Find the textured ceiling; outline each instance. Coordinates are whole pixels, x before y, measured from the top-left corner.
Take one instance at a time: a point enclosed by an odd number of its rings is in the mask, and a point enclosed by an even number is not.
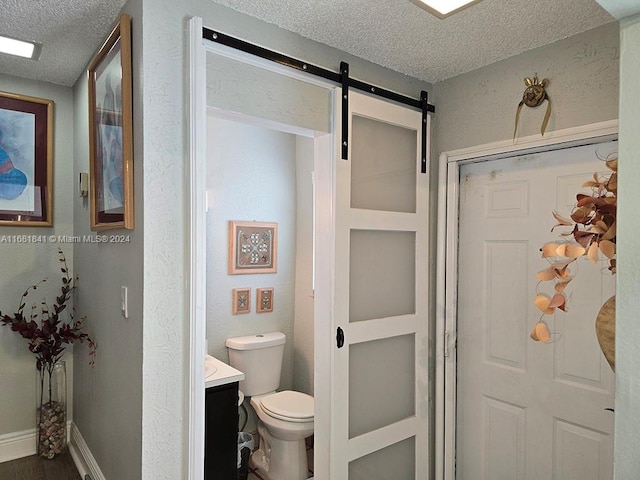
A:
[[[484,0],[444,20],[436,18],[408,0],[211,0],[315,40],[408,75],[430,82],[437,82],[478,68],[517,54],[582,32],[612,21],[612,17],[594,0]]]
[[[221,4],[378,64],[429,82],[436,82],[590,29],[614,20],[593,0],[485,0],[444,20],[436,18],[407,0],[211,0]],[[69,86],[74,84],[83,71],[114,23],[125,0],[0,0],[0,34],[42,43],[42,50],[39,61],[26,60],[0,53],[0,72]]]
[[[14,76],[42,80],[71,87],[84,71],[90,60],[106,38],[117,18],[125,0],[0,0],[0,34],[24,40],[34,41],[43,45],[39,60],[35,61],[0,53],[0,72]]]

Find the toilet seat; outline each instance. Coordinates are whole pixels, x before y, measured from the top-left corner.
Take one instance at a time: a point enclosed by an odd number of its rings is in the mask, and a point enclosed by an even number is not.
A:
[[[264,412],[268,415],[274,418],[289,422],[300,423],[313,421],[314,417],[314,398],[301,392],[289,391],[283,391],[262,397],[260,403]]]

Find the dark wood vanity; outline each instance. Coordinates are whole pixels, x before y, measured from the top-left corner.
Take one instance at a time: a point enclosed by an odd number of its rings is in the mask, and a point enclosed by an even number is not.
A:
[[[206,416],[205,427],[205,480],[237,480],[237,474],[238,408],[238,381],[227,384],[206,388],[205,399]]]

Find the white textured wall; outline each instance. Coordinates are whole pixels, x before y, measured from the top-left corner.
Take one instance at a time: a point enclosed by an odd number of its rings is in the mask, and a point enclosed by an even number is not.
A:
[[[640,15],[621,21],[620,96],[619,169],[618,236],[618,259],[616,317],[616,408],[614,467],[616,480],[637,478],[640,471],[640,397],[640,325],[639,321],[640,303],[640,255],[640,227],[638,223],[637,205],[640,201],[640,164],[638,160],[640,152],[640,104],[637,99],[640,88]]]
[[[0,74],[0,91],[26,95],[53,100],[54,104],[53,213],[53,228],[29,227],[0,227],[0,237],[18,235],[73,235],[72,195],[74,190],[73,173],[73,103],[72,90],[66,87]],[[35,428],[35,402],[36,374],[34,357],[28,350],[26,341],[8,327],[0,327],[0,417],[0,435],[31,429]],[[48,283],[29,297],[32,303],[39,303],[44,297],[51,304],[60,287],[58,245],[54,243],[16,244],[0,242],[0,312],[13,313],[18,306],[20,297],[27,287],[48,276]],[[73,244],[63,245],[69,267],[73,267]],[[68,381],[69,419],[73,413],[72,383]],[[67,375],[70,380],[73,375],[73,358],[68,354],[67,363]]]
[[[525,89],[524,78],[537,74],[540,79],[547,78],[551,81],[547,89],[552,102],[552,114],[546,131],[556,130],[618,118],[618,85],[619,29],[617,21],[586,32],[524,53],[436,84],[432,98],[437,108],[433,123],[434,144],[436,157],[442,152],[512,138],[516,109]],[[539,134],[546,107],[546,103],[534,109],[524,106],[520,115],[518,137]]]
[[[207,216],[207,336],[209,353],[223,361],[228,362],[228,354],[225,344],[227,338],[277,331],[282,331],[287,337],[280,388],[290,389],[292,385],[293,366],[294,310],[296,234],[296,136],[268,129],[220,119],[208,115],[208,161],[207,186],[209,205]],[[229,251],[228,220],[278,222],[278,246],[277,273],[271,274],[228,275],[228,257]],[[233,288],[251,288],[251,313],[232,315],[232,292]],[[256,313],[256,288],[274,287],[274,311],[265,313]]]
[[[188,376],[188,291],[187,287],[188,249],[188,105],[188,82],[186,17],[182,3],[169,0],[130,0],[140,6],[137,21],[139,30],[133,32],[134,48],[141,49],[140,56],[135,60],[134,107],[135,148],[142,160],[136,185],[140,200],[135,208],[144,216],[136,220],[136,227],[144,232],[142,244],[137,250],[138,260],[142,262],[142,276],[139,287],[143,288],[142,311],[144,319],[142,341],[136,343],[136,348],[142,348],[142,409],[141,413],[142,437],[141,456],[141,478],[145,480],[169,480],[186,477],[188,440],[187,399],[184,390]]]
[[[74,378],[76,404],[74,420],[106,479],[136,480],[141,478],[142,435],[141,418],[142,413],[143,273],[143,168],[146,160],[143,154],[142,129],[142,26],[141,3],[130,1],[125,8],[132,15],[133,59],[134,160],[134,186],[135,230],[108,230],[100,233],[123,235],[128,241],[124,243],[80,243],[75,245],[74,260],[80,282],[76,303],[78,314],[88,316],[88,329],[98,345],[95,367],[89,367],[82,361],[86,354],[86,346],[75,350],[76,374]],[[86,75],[81,75],[74,88],[74,171],[70,174],[75,180],[80,172],[89,172],[88,88]],[[80,236],[96,236],[90,229],[89,198],[80,198],[74,181],[73,196],[74,233]],[[120,312],[120,289],[121,285],[128,286],[129,318],[125,319]]]
[[[229,111],[306,128],[311,130],[330,131],[330,91],[325,88],[314,85],[257,67],[226,58],[217,54],[207,53],[207,105],[216,107]]]

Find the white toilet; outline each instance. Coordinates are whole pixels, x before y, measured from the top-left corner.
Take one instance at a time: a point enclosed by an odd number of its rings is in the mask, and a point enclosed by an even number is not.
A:
[[[314,424],[314,400],[312,396],[300,392],[288,391],[275,392],[279,388],[284,346],[286,338],[282,332],[268,333],[227,339],[226,344],[229,351],[230,365],[245,373],[245,380],[241,381],[239,386],[244,395],[251,398],[250,403],[258,417],[258,431],[260,438],[260,447],[250,457],[250,466],[257,469],[260,476],[267,480],[303,480],[307,478],[308,472],[305,438],[313,434]]]

